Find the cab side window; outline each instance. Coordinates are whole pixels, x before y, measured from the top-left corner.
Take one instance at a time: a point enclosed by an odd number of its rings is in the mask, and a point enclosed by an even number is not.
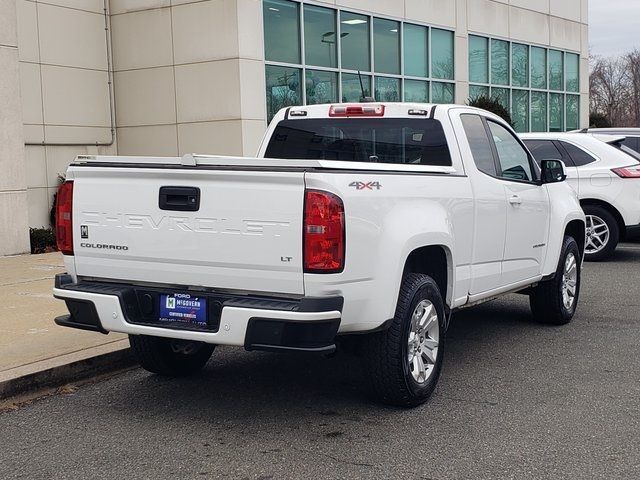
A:
[[[481,117],[474,114],[461,114],[461,119],[470,148],[477,168],[482,172],[492,176],[497,176],[497,170],[492,150],[491,144]]]
[[[512,133],[502,126],[492,121],[487,120],[497,152],[501,171],[499,175],[505,179],[532,182],[534,178],[528,152],[518,141]]]

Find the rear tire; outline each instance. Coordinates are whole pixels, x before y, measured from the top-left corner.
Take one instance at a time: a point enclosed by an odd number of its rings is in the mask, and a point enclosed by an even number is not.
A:
[[[141,335],[129,335],[129,341],[135,356],[142,367],[150,372],[173,377],[185,376],[201,370],[206,364],[214,351],[215,345],[207,344],[202,342],[188,341]]]
[[[580,294],[581,264],[580,251],[574,238],[565,236],[557,269],[553,278],[540,284],[534,288],[530,294],[530,307],[536,321],[547,324],[562,325],[569,323],[574,316]]]
[[[596,205],[585,205],[583,209],[587,217],[586,232],[585,260],[590,261],[601,261],[611,257],[619,242],[620,234],[620,228],[615,218],[606,208]]]
[[[408,274],[402,282],[396,312],[391,324],[386,330],[370,334],[363,338],[363,351],[364,367],[370,379],[374,393],[383,403],[403,407],[414,407],[426,402],[436,387],[441,371],[444,352],[444,339],[445,311],[443,301],[437,283],[430,277],[423,274]]]

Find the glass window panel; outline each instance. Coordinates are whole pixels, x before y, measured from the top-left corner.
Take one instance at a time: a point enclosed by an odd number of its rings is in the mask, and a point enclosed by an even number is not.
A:
[[[506,88],[495,88],[491,87],[491,97],[499,101],[502,106],[509,110],[510,106],[510,90]]]
[[[342,68],[355,70],[370,71],[370,46],[369,17],[347,12],[341,12],[340,16]]]
[[[480,116],[469,114],[464,114],[460,116],[475,164],[478,170],[492,176],[497,176],[497,171],[490,140]]]
[[[564,88],[564,71],[563,52],[555,50],[549,50],[549,90],[558,90],[562,91]]]
[[[558,160],[563,160],[563,157],[561,153],[557,148],[552,140],[526,140],[525,138],[524,142],[534,157],[539,163],[543,160],[553,159]]]
[[[469,36],[469,82],[485,83],[489,83],[488,74],[488,67],[489,63],[488,50],[488,39],[484,37],[473,36]]]
[[[531,86],[534,88],[540,88],[547,89],[547,56],[546,49],[538,47],[531,47]]]
[[[563,132],[564,103],[564,94],[549,94],[549,130],[553,132]]]
[[[519,143],[514,135],[508,130],[502,126],[492,121],[488,121],[488,123],[498,155],[500,166],[502,171],[500,175],[501,177],[514,180],[531,181],[534,179],[532,172],[528,153],[524,147]]]
[[[360,80],[358,74],[350,74],[344,73],[342,76],[342,102],[357,102],[361,101],[363,97]],[[371,77],[366,75],[361,75],[362,85],[364,92],[364,97],[368,97],[371,96]]]
[[[374,36],[374,65],[375,71],[381,73],[400,74],[400,26],[399,22],[384,19],[374,18],[373,24]]]
[[[566,67],[566,90],[573,92],[579,92],[579,56],[576,54],[568,53],[565,55]]]
[[[311,159],[402,164],[451,166],[452,162],[449,149],[442,125],[438,120],[423,118],[348,118],[318,119],[306,119],[284,120],[279,123],[271,137],[265,153],[265,158]]]
[[[534,92],[531,93],[531,130],[534,132],[547,132],[547,94],[543,92]]]
[[[429,75],[428,68],[428,30],[426,27],[409,24],[404,24],[404,75],[426,77]]]
[[[498,85],[509,85],[510,68],[509,67],[509,43],[501,40],[491,40],[491,83]]]
[[[306,70],[306,104],[334,103],[338,101],[338,90],[337,73],[324,71]]]
[[[529,83],[529,49],[527,45],[512,43],[512,86],[528,87]]]
[[[308,65],[313,65],[337,68],[337,45],[336,22],[336,14],[335,10],[309,5],[304,5],[304,29],[305,63]]]
[[[570,143],[564,141],[560,141],[560,143],[565,149],[570,156],[573,163],[577,167],[586,165],[594,162],[597,160],[592,156],[586,152],[582,149]]]
[[[579,105],[580,97],[577,95],[566,95],[566,130],[574,130],[579,128]]]
[[[405,80],[404,85],[404,102],[421,102],[425,103],[429,102],[429,82],[425,81],[415,80]]]
[[[431,70],[433,78],[446,79],[454,79],[454,37],[453,32],[439,29],[431,29]]]
[[[300,63],[300,36],[298,3],[285,0],[263,0],[263,7],[264,27],[265,59],[268,61],[275,61],[289,63]]]
[[[382,77],[375,77],[375,97],[376,101],[389,102],[398,102],[401,100],[400,89],[400,79],[396,78]]]
[[[266,65],[266,94],[268,122],[282,108],[293,105],[299,105],[302,103],[301,86],[301,69]]]
[[[455,91],[454,84],[449,83],[437,82],[432,82],[432,103],[449,104],[454,103]]]
[[[469,97],[472,101],[480,97],[487,97],[487,99],[490,95],[490,91],[489,87],[485,86],[471,85],[469,88]]]
[[[512,101],[511,116],[514,123],[514,129],[518,132],[529,132],[529,92],[526,90],[518,90],[514,89],[512,92]]]

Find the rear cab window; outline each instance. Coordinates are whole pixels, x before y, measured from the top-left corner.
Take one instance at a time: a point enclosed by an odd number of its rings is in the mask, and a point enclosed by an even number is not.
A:
[[[446,137],[440,121],[428,118],[350,118],[288,119],[279,122],[269,140],[264,157],[271,158],[321,160],[334,160],[338,161],[435,166],[452,166],[452,161]]]

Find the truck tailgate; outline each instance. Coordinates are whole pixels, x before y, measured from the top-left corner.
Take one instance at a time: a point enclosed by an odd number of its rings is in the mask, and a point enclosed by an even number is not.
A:
[[[300,170],[274,172],[259,169],[209,168],[180,169],[176,168],[102,166],[71,166],[70,177],[74,180],[73,207],[73,230],[76,275],[96,278],[260,292],[303,294],[302,249],[302,222],[304,195],[304,172]],[[194,208],[194,196],[198,196],[199,208]]]

